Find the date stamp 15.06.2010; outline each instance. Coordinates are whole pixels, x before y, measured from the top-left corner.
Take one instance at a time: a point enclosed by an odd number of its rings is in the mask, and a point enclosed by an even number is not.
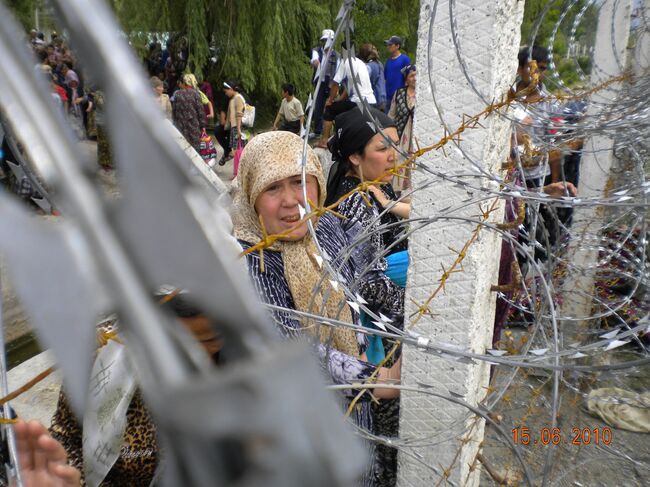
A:
[[[576,445],[610,445],[613,440],[613,434],[611,428],[607,427],[586,428],[572,427],[570,434],[563,432],[561,428],[556,427],[552,428],[529,429],[528,427],[519,427],[511,430],[514,445],[535,445],[539,444],[544,445],[557,445],[561,444]]]

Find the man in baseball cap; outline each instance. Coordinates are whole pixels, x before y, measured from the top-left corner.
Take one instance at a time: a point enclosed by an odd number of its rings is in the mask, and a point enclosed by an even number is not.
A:
[[[396,45],[401,46],[403,43],[401,37],[397,36],[391,36],[389,39],[384,41],[384,42],[386,46],[391,45]]]
[[[324,29],[322,32],[320,39],[322,41],[334,40],[334,31],[330,29]]]
[[[400,51],[403,42],[401,37],[395,35],[384,41],[390,56],[385,65],[384,74],[386,82],[386,95],[387,101],[385,109],[387,114],[390,107],[394,94],[400,87],[404,86],[405,78],[402,72],[403,68],[411,64],[411,59]]]
[[[321,136],[323,125],[323,114],[326,100],[329,96],[330,90],[329,86],[336,72],[339,60],[339,55],[333,48],[334,37],[335,33],[330,29],[323,29],[320,39],[320,46],[313,48],[310,62],[313,68],[313,73],[312,82],[315,87],[321,77],[321,83],[319,89],[314,98],[315,99],[313,111],[312,121],[314,125],[314,132],[309,136],[315,138]],[[322,68],[321,65],[326,59],[326,63]]]

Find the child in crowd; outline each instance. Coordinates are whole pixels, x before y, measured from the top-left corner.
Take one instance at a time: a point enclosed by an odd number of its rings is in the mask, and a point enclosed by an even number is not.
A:
[[[301,102],[294,96],[295,90],[294,84],[286,83],[282,87],[282,95],[283,99],[279,110],[273,124],[273,130],[282,130],[291,132],[299,135],[304,124],[304,112]],[[278,125],[282,120],[282,125]]]

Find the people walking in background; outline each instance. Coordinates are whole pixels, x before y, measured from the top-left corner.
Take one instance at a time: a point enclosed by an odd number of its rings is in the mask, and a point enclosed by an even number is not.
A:
[[[212,103],[208,97],[204,92],[199,89],[199,84],[194,74],[190,73],[184,76],[184,77],[193,89],[197,91],[201,98],[201,102],[207,119],[209,121],[214,118],[214,111]]]
[[[367,43],[360,48],[359,54],[359,58],[366,63],[369,72],[370,80],[377,104],[377,109],[384,111],[386,104],[386,91],[383,65],[379,61],[379,56],[376,48],[374,45]]]
[[[88,100],[85,94],[78,75],[72,68],[68,61],[64,65],[65,86],[66,85],[69,102],[68,114],[73,129],[78,138],[82,140],[86,138],[86,110],[88,106]]]
[[[317,147],[326,148],[333,121],[339,114],[344,113],[356,107],[356,104],[363,100],[372,107],[376,106],[376,101],[370,80],[369,72],[364,62],[357,57],[345,58],[340,64],[330,86],[330,92],[326,104],[326,109],[324,115],[323,133]],[[345,82],[345,94],[339,97],[339,93],[340,85]],[[348,53],[352,54],[354,46],[354,42],[350,42],[346,50]]]
[[[172,120],[172,106],[168,95],[164,93],[164,85],[161,79],[155,76],[150,78],[151,85],[154,91],[154,96],[156,101],[161,108],[167,119]]]
[[[316,86],[319,78],[317,74],[321,76],[321,83],[318,91],[315,95],[312,121],[314,125],[314,137],[321,136],[323,124],[323,112],[325,108],[325,104],[330,92],[330,84],[336,72],[339,60],[339,54],[333,49],[334,33],[331,29],[324,29],[320,39],[321,46],[312,49],[311,64],[314,69],[312,80],[314,87]],[[322,69],[321,65],[329,52],[326,64]]]
[[[238,142],[243,147],[246,141],[242,125],[242,120],[246,104],[246,101],[242,93],[243,89],[239,80],[233,79],[223,83],[223,90],[225,94],[229,99],[225,129],[228,133],[228,144],[224,147],[224,155],[219,162],[220,165],[224,165],[232,149],[237,149]]]
[[[173,116],[173,120],[175,125],[194,149],[198,152],[200,148],[200,139],[202,131],[207,127],[207,120],[199,92],[192,87],[192,80],[186,73],[179,82],[179,89],[174,93]]]
[[[401,52],[401,47],[403,43],[402,39],[397,36],[393,36],[385,42],[390,57],[386,62],[384,72],[386,84],[386,89],[387,105],[384,110],[388,112],[394,92],[399,88],[404,86],[405,81],[405,77],[402,73],[403,68],[411,64],[410,58]]]
[[[295,92],[295,86],[289,83],[285,83],[282,87],[282,102],[273,124],[273,130],[285,130],[299,135],[304,124],[304,112],[301,102],[294,96]]]
[[[214,133],[216,141],[224,149],[224,154],[221,160],[225,163],[225,159],[228,155],[230,151],[229,144],[229,130],[226,129],[227,121],[227,110],[228,112],[229,99],[223,90],[219,90],[214,93],[216,116]]]
[[[216,114],[213,91],[212,86],[208,80],[201,78],[197,78],[199,91],[205,95],[210,103],[209,106],[204,104],[204,109],[209,120],[208,121],[214,120],[216,118]],[[210,113],[212,114],[210,117]]]

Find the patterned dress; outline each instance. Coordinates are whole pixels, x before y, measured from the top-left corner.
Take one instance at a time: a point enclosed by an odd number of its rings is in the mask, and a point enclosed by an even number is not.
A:
[[[173,119],[174,123],[178,129],[197,152],[200,150],[200,142],[201,130],[207,126],[207,119],[203,107],[200,94],[195,89],[184,89],[177,90],[174,96],[173,113]]]
[[[337,211],[345,217],[342,224],[349,240],[353,243],[359,236],[359,227],[370,234],[371,249],[365,252],[367,260],[374,261],[378,259],[376,266],[385,271],[387,267],[385,260],[377,256],[407,250],[408,244],[404,236],[406,228],[398,217],[389,212],[379,216],[384,209],[372,194],[368,196],[372,204],[370,208],[359,193],[355,193],[339,204]],[[397,437],[399,432],[399,403],[399,399],[383,399],[377,404],[373,404],[373,433],[380,436]],[[377,453],[376,486],[389,487],[396,485],[397,462],[397,450],[391,447],[379,444],[376,448]],[[381,301],[375,303],[377,310],[393,320],[392,324],[403,329],[404,307],[404,288],[399,288],[401,292],[393,292],[380,297]],[[338,194],[343,195],[355,188],[360,182],[359,178],[347,176],[342,181]],[[384,185],[380,188],[389,199],[398,200],[391,185]],[[384,339],[384,348],[387,354],[395,342]],[[390,367],[399,356],[400,349],[385,366]],[[380,231],[372,231],[380,228]]]
[[[350,243],[339,219],[334,216],[327,214],[320,218],[316,231],[318,241],[325,253],[329,256],[333,267],[343,279],[345,285],[350,286],[354,284],[356,291],[367,301],[370,308],[379,308],[381,303],[392,298],[397,301],[403,301],[403,289],[396,286],[383,273],[379,263],[372,268],[368,269],[362,279],[356,280],[360,269],[367,268],[367,245],[357,245],[348,259],[343,256],[341,251],[348,248]],[[260,257],[258,251],[246,255],[248,268],[255,287],[263,302],[288,309],[296,309],[284,272],[282,253],[264,249],[264,273],[260,268]],[[375,366],[343,353],[319,343],[317,352],[328,375],[335,384],[342,384],[364,381],[375,371]],[[287,338],[297,338],[303,335],[300,322],[287,312],[273,310],[272,315],[281,334]],[[373,432],[372,416],[370,402],[366,396],[358,404],[354,412],[354,420],[356,425]],[[375,459],[373,467],[369,467],[367,477],[363,479],[363,486],[375,486],[375,472],[380,467]],[[240,242],[245,250],[257,242]],[[356,391],[350,391],[347,395],[349,400],[356,395]],[[364,350],[365,342],[360,339],[360,353]],[[357,315],[353,312],[353,317],[356,321]],[[344,406],[350,403],[344,400]]]

